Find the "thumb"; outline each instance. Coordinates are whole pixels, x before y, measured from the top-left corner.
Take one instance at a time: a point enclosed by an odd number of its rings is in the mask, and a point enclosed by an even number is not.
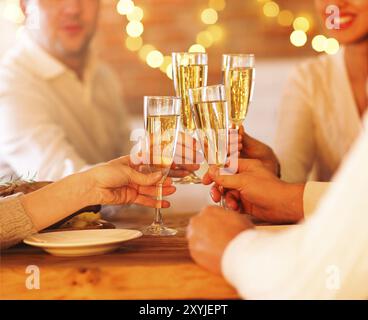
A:
[[[154,185],[161,180],[162,176],[162,173],[158,171],[158,172],[148,174],[144,174],[137,171],[129,167],[127,167],[126,173],[128,177],[130,183],[134,183],[138,185],[145,186],[149,186]]]
[[[220,175],[220,169],[214,166],[211,166],[208,173],[215,183],[216,183],[221,186],[226,188],[237,189],[241,188],[242,184],[242,178],[243,178],[241,174],[231,175]]]

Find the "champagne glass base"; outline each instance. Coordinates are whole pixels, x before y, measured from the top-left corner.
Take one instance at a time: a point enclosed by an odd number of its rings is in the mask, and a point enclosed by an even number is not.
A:
[[[160,224],[156,224],[154,223],[149,226],[141,230],[144,235],[161,236],[171,236],[176,235],[178,231],[176,229],[168,228]]]
[[[202,180],[194,174],[193,173],[189,175],[180,179],[174,181],[174,184],[201,184],[202,182]]]

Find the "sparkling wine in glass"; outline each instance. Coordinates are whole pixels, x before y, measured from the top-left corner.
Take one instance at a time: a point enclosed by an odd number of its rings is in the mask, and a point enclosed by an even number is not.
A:
[[[194,117],[200,144],[206,160],[209,165],[215,165],[220,168],[224,168],[227,160],[228,148],[228,109],[226,97],[226,91],[224,85],[213,85],[189,90],[190,101]],[[223,197],[220,204],[225,208],[225,203]]]
[[[146,145],[146,150],[148,154],[145,161],[151,172],[161,171],[162,175],[162,179],[157,183],[157,200],[162,202],[162,185],[168,174],[174,159],[175,152],[180,124],[180,115],[181,99],[177,97],[153,96],[144,96],[144,116],[146,137],[145,141]],[[155,208],[155,214],[153,223],[144,229],[143,233],[147,235],[154,235],[167,236],[176,234],[177,230],[165,227],[163,223],[162,213],[160,208]]]
[[[255,56],[252,54],[224,54],[222,62],[223,82],[226,88],[229,104],[229,119],[233,128],[238,130],[246,118],[250,102],[251,103],[253,94],[255,78]]]
[[[182,52],[180,53],[172,53],[173,75],[174,84],[176,95],[182,99],[181,114],[181,122],[182,130],[192,137],[195,138],[195,124],[189,100],[188,89],[202,87],[207,85],[208,65],[208,58],[206,53],[196,53]],[[193,173],[181,179],[176,181],[176,183],[186,184],[201,183],[201,179]]]

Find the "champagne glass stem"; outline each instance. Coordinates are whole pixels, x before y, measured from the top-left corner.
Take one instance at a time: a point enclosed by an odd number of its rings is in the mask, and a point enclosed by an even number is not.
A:
[[[220,206],[225,209],[227,209],[227,207],[225,199],[225,195],[221,194],[221,197],[219,205]]]
[[[162,185],[161,183],[157,185],[157,189],[156,200],[159,201],[160,201],[160,206],[159,208],[155,208],[154,221],[153,223],[156,225],[162,225],[163,223],[161,211],[162,192]]]

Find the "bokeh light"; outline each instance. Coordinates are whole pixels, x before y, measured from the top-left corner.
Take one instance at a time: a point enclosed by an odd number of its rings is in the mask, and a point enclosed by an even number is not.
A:
[[[163,55],[160,51],[156,50],[152,50],[154,51],[151,51],[147,54],[146,61],[149,66],[153,68],[158,68],[162,64],[164,60],[164,56]]]
[[[340,47],[339,43],[336,39],[332,38],[328,38],[325,43],[325,52],[330,55],[334,55],[335,54],[339,51]]]
[[[142,47],[143,43],[143,41],[141,37],[134,37],[136,38],[131,37],[127,37],[125,43],[127,48],[131,51],[137,51]]]
[[[201,19],[203,23],[208,24],[214,24],[216,23],[218,19],[218,15],[216,11],[217,10],[215,10],[211,8],[206,8],[208,9],[203,10],[201,14]]]
[[[327,38],[323,35],[317,35],[313,38],[312,43],[312,47],[315,51],[319,52],[323,52],[325,50],[326,42]]]
[[[206,48],[210,47],[213,43],[213,38],[212,34],[208,31],[203,31],[199,33],[198,34],[196,38],[196,42],[201,45],[205,47]]]
[[[165,73],[166,73],[167,68],[172,62],[172,57],[170,56],[164,56],[163,61],[163,62],[160,66],[160,70]]]
[[[279,13],[280,9],[278,4],[272,1],[268,1],[270,2],[266,2],[263,7],[263,12],[265,16],[270,17],[276,17]]]
[[[135,6],[131,12],[127,14],[127,17],[129,21],[141,21],[143,19],[144,15],[143,9],[137,6]]]
[[[202,45],[198,44],[195,44],[191,46],[188,51],[191,52],[201,52],[205,53],[206,51],[204,47]]]
[[[143,33],[144,29],[143,25],[141,22],[137,21],[132,21],[127,24],[126,29],[127,34],[131,37],[138,37]]]
[[[217,25],[212,25],[208,27],[207,30],[208,31],[210,32],[214,41],[221,41],[223,39],[224,33],[224,32],[223,28]]]
[[[310,26],[310,24],[307,18],[305,17],[298,17],[294,20],[293,25],[294,29],[296,30],[300,30],[306,32],[309,30]]]
[[[171,80],[173,79],[173,75],[172,64],[169,64],[166,69],[166,74]]]
[[[155,48],[154,46],[149,44],[144,44],[146,45],[143,45],[139,51],[139,56],[141,60],[145,61],[147,56],[150,52],[155,50]]]
[[[305,32],[300,30],[296,30],[292,32],[290,36],[290,40],[293,45],[297,47],[301,47],[305,45],[307,41],[307,36]]]
[[[117,4],[117,12],[122,15],[124,15],[128,14],[132,12],[134,8],[134,4],[133,1],[129,0],[120,0]]]

